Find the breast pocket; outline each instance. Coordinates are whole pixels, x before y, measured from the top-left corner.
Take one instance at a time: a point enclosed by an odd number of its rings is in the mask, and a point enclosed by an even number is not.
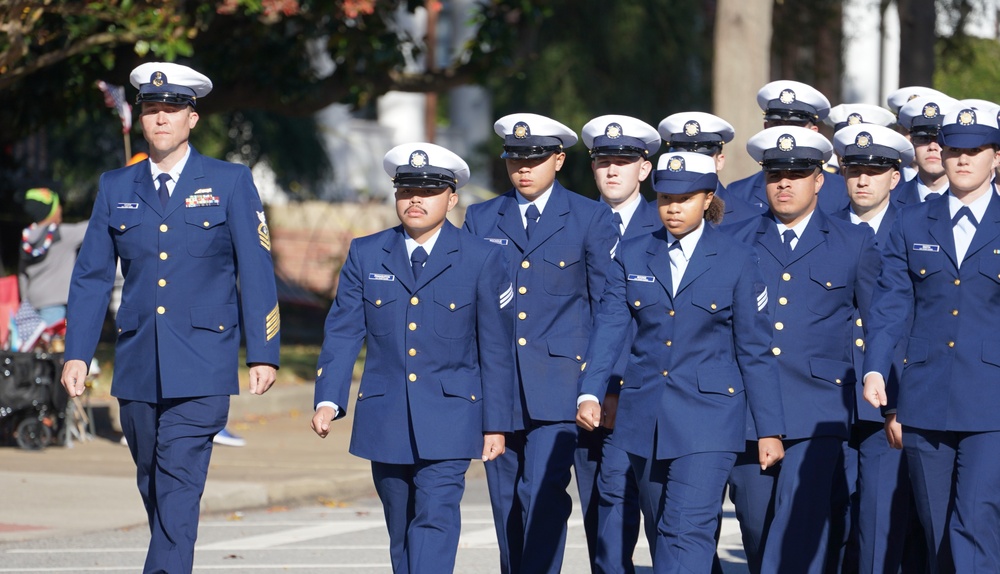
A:
[[[713,315],[729,309],[732,305],[733,296],[731,290],[716,288],[709,288],[696,291],[692,294],[692,304],[697,307]]]
[[[185,229],[188,254],[195,257],[209,257],[219,254],[229,242],[226,224],[226,214],[221,206],[185,208]]]
[[[665,297],[665,293],[661,285],[657,282],[635,281],[628,281],[626,284],[626,290],[627,304],[634,315],[640,315],[655,309]]]
[[[142,243],[141,239],[144,208],[143,204],[136,203],[137,209],[113,209],[109,219],[109,227],[119,256],[123,259],[136,259],[142,252]]]
[[[946,255],[940,250],[936,252],[922,251],[911,251],[909,252],[908,263],[910,275],[915,283],[921,282],[939,273],[943,268]]]
[[[366,288],[364,294],[365,318],[367,331],[375,336],[384,336],[391,333],[396,320],[395,316],[396,298],[394,294],[387,289],[377,288]]]
[[[810,273],[808,286],[809,290],[807,305],[812,312],[823,317],[828,317],[832,315],[839,309],[853,302],[848,297],[853,298],[847,289],[848,272],[845,267],[827,264],[810,267]]]
[[[979,272],[990,279],[995,283],[1000,283],[1000,257],[982,257],[980,260]]]
[[[585,292],[587,287],[586,266],[580,246],[570,246],[554,245],[546,248],[543,257],[545,263],[544,268],[544,288],[547,293],[554,295],[572,295],[576,293]]]
[[[435,289],[434,296],[433,316],[437,335],[450,339],[466,339],[473,335],[476,320],[471,287],[452,286],[448,288]]]

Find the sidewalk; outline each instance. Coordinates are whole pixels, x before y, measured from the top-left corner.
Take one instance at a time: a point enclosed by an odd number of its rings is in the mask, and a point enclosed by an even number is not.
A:
[[[318,500],[334,503],[374,494],[369,463],[348,453],[351,424],[350,416],[335,423],[326,439],[319,439],[309,427],[314,387],[305,384],[274,387],[261,397],[245,393],[232,399],[229,429],[247,440],[247,446],[237,448],[215,445],[201,509],[203,513],[216,513]],[[137,526],[145,528],[145,514],[135,483],[135,469],[127,448],[107,438],[98,437],[91,441],[74,443],[71,448],[51,446],[41,451],[26,451],[13,447],[0,447],[0,489],[4,502],[0,506],[0,541],[67,536],[75,533]]]

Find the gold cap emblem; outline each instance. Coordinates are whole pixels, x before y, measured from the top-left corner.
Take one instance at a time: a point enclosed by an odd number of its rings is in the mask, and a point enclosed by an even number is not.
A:
[[[848,116],[847,121],[847,125],[855,125],[863,123],[863,119],[861,115],[857,113],[853,113]]]
[[[679,156],[671,157],[668,163],[668,170],[672,172],[680,172],[685,170],[685,162],[683,158]]]
[[[530,136],[530,129],[527,123],[523,122],[519,122],[515,124],[513,130],[513,134],[515,138],[520,139],[524,139]]]
[[[972,125],[976,123],[976,115],[974,110],[969,109],[965,109],[959,112],[957,119],[958,124],[965,126]]]
[[[795,141],[794,137],[788,134],[784,134],[779,137],[777,143],[777,147],[780,151],[784,152],[788,152],[792,151],[795,147]]]
[[[428,158],[426,153],[420,150],[418,150],[411,153],[409,159],[409,166],[416,168],[422,168],[426,166],[428,162]]]
[[[166,79],[162,72],[156,71],[153,75],[151,79],[152,84],[157,87],[161,87],[166,81]]]
[[[779,102],[786,104],[790,104],[796,101],[796,96],[794,91],[790,89],[785,89],[780,92],[779,98]]]
[[[871,146],[873,142],[872,137],[868,132],[860,132],[856,137],[855,141],[855,145],[859,148],[863,149]]]
[[[611,139],[617,139],[623,136],[623,130],[621,126],[617,123],[610,123],[606,128],[605,132],[605,136]]]
[[[696,120],[691,120],[684,124],[684,134],[689,137],[693,137],[699,135],[701,131],[700,124]]]
[[[924,118],[932,119],[938,116],[940,112],[938,105],[934,103],[929,103],[924,106],[922,114]]]

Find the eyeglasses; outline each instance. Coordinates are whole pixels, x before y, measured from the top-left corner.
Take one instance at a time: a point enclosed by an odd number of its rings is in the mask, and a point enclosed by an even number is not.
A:
[[[911,142],[914,146],[921,145],[926,145],[937,141],[937,133],[933,134],[911,134]]]

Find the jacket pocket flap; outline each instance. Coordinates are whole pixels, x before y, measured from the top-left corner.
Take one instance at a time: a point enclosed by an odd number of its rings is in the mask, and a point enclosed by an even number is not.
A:
[[[744,391],[744,385],[741,373],[737,365],[730,366],[705,368],[698,369],[697,373],[698,385],[700,391],[704,393],[718,394],[728,396],[734,396]]]
[[[190,311],[191,323],[193,327],[220,332],[235,327],[238,323],[238,309],[235,304],[225,305],[196,307],[192,307]]]
[[[838,385],[849,385],[855,383],[856,378],[853,365],[849,362],[820,358],[812,358],[809,362],[811,375],[815,378],[829,382]]]
[[[557,338],[549,340],[547,346],[550,355],[569,358],[581,363],[587,348],[588,338],[571,338]]]
[[[574,246],[553,246],[546,248],[543,259],[554,266],[560,268],[568,267],[580,261],[581,257],[581,248]]]
[[[359,389],[358,396],[358,402],[370,398],[384,395],[387,387],[385,378],[371,377],[369,378],[362,378]]]
[[[712,288],[698,290],[692,293],[692,303],[696,306],[705,310],[711,313],[715,313],[731,306],[732,301],[732,297],[731,293],[724,289]]]
[[[226,221],[226,214],[224,210],[220,208],[213,207],[207,208],[204,207],[200,208],[191,208],[185,209],[185,220],[188,224],[205,229],[209,229],[218,226]]]
[[[847,279],[847,273],[844,268],[830,265],[818,265],[810,268],[810,277],[812,280],[826,289],[833,289],[842,288],[846,285]]]
[[[116,326],[119,334],[134,331],[137,329],[139,320],[137,311],[127,307],[119,307],[116,317]]]
[[[473,403],[482,401],[481,385],[479,380],[466,377],[441,378],[441,384],[443,393],[447,396],[463,398]]]

